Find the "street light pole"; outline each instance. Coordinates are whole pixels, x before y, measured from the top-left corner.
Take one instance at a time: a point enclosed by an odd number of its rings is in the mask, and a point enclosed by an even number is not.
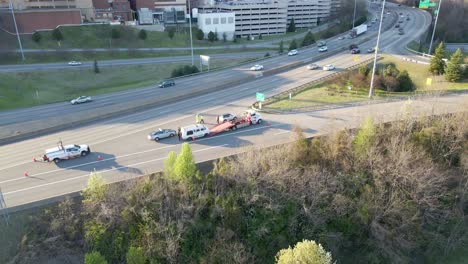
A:
[[[355,24],[355,20],[356,10],[357,0],[355,0],[354,3],[354,11],[353,15],[352,28],[354,29]]]
[[[439,5],[437,11],[436,18],[434,24],[434,26],[431,39],[429,48],[428,53],[430,55],[432,50],[433,40],[435,35],[436,27],[438,19],[439,13],[440,13],[440,9],[442,1],[443,0],[440,0],[439,3]]]
[[[23,62],[25,59],[24,54],[21,41],[19,34],[17,25],[14,13],[13,6],[11,0],[9,0],[9,6],[11,10],[12,15],[15,27],[17,37],[19,45],[22,58]]]
[[[383,17],[385,5],[386,0],[383,0],[381,15],[380,20],[378,33],[376,47],[375,46],[374,59],[372,73],[370,87],[368,98],[372,98],[374,89],[374,81],[376,68],[377,58],[379,48],[379,44],[381,32],[381,30],[383,22]]]
[[[191,12],[191,8],[190,1],[192,0],[188,0],[189,14],[189,27],[190,37],[191,53],[191,60],[192,66],[194,65],[194,61],[193,46],[192,28],[192,26],[191,19],[192,21]]]

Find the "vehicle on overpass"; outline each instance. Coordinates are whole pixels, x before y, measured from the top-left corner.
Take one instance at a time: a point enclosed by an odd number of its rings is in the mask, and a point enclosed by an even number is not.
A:
[[[326,71],[331,71],[335,69],[335,66],[331,64],[323,66],[323,70]]]
[[[175,130],[171,129],[162,129],[160,128],[156,131],[152,132],[147,136],[148,140],[153,140],[157,142],[162,139],[172,137],[174,137],[177,133]]]
[[[81,96],[77,98],[70,101],[70,102],[72,105],[84,103],[91,102],[92,100],[90,96]]]
[[[264,69],[263,65],[260,65],[258,64],[253,66],[249,69],[252,71],[259,71]]]
[[[91,151],[89,145],[78,145],[74,144],[63,146],[62,141],[58,141],[57,147],[51,148],[45,150],[44,154],[40,160],[45,162],[49,162],[54,161],[52,162],[58,163],[63,160],[73,159],[74,158],[88,155]],[[38,159],[34,159],[35,162]]]
[[[321,47],[317,50],[320,52],[324,52],[328,51],[328,50],[327,46],[323,46],[325,47]]]
[[[298,54],[298,51],[295,49],[292,50],[288,52],[288,56],[293,56]]]

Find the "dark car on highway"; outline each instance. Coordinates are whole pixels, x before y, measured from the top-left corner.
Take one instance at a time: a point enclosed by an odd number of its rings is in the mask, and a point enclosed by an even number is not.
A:
[[[162,81],[158,86],[159,88],[163,88],[171,86],[174,86],[175,84],[176,83],[172,80],[164,80],[166,81]]]
[[[352,44],[349,46],[349,50],[357,49],[359,47],[355,44]]]
[[[359,54],[360,53],[360,49],[356,48],[351,50],[351,54]]]

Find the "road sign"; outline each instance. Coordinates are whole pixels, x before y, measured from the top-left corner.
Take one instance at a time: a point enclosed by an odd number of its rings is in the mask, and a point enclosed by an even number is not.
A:
[[[431,0],[421,0],[419,3],[419,8],[427,9],[427,8],[431,7],[435,7],[436,5],[435,3],[430,1]]]
[[[257,91],[256,96],[256,100],[260,102],[266,101],[265,100],[265,95],[262,93],[258,93]]]
[[[426,85],[431,85],[432,83],[432,78],[427,78],[426,83]]]

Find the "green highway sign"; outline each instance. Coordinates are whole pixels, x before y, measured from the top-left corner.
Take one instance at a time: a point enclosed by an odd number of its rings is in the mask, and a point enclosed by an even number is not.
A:
[[[429,0],[421,0],[419,3],[419,8],[427,9],[427,8],[431,7],[435,7],[436,5],[436,3],[432,2]]]
[[[265,95],[262,93],[258,93],[257,91],[256,96],[256,100],[261,102],[265,101]]]

